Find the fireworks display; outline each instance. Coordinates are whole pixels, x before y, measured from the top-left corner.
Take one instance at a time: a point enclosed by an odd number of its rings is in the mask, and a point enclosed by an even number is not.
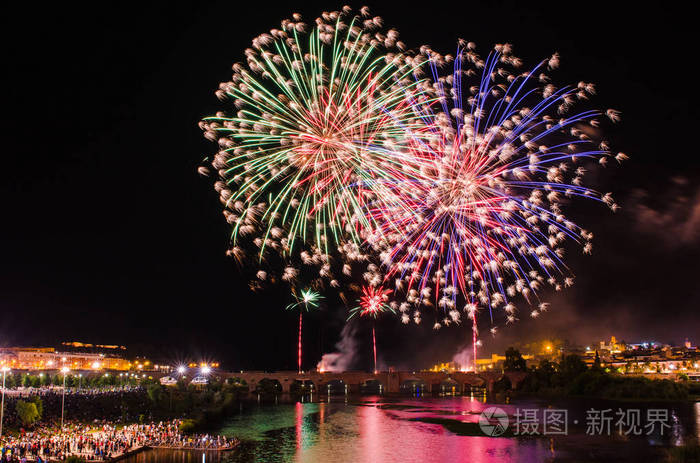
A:
[[[387,290],[380,287],[369,286],[365,286],[362,291],[362,295],[359,301],[359,305],[350,311],[350,315],[348,319],[352,318],[356,315],[363,317],[369,317],[373,319],[372,334],[374,371],[377,371],[376,329],[374,322],[381,313],[394,311],[387,303],[391,290]]]
[[[567,204],[580,198],[597,200],[614,210],[618,208],[610,193],[603,194],[583,185],[586,171],[626,159],[625,153],[613,154],[602,136],[602,124],[620,119],[617,110],[600,111],[589,105],[596,86],[587,82],[557,88],[548,74],[559,66],[558,53],[527,69],[508,44],[498,45],[482,59],[473,43],[461,41],[454,55],[443,55],[426,46],[408,50],[394,29],[384,30],[382,18],[371,16],[365,7],[356,14],[347,6],[342,11],[324,13],[310,26],[298,15],[253,40],[252,48],[246,49],[246,64],[234,64],[232,80],[221,85],[216,95],[232,104],[228,112],[220,112],[200,123],[207,137],[218,142],[220,150],[201,171],[215,171],[224,214],[232,229],[230,255],[257,268],[256,281],[265,281],[271,273],[292,284],[306,268],[315,268],[316,278],[339,288],[341,277],[350,281],[347,286],[357,288],[356,279],[364,279],[359,305],[349,314],[375,318],[384,311],[399,312],[402,323],[420,323],[427,312],[434,316],[433,329],[460,323],[465,315],[470,322],[474,349],[478,345],[479,320],[488,321],[492,334],[500,324],[518,320],[517,301],[525,301],[533,318],[549,307],[538,295],[547,286],[557,291],[574,283],[564,259],[567,240],[590,254],[592,234],[569,219],[562,211]],[[303,292],[292,307],[311,306],[320,295]],[[300,313],[299,362],[301,358],[301,317]]]
[[[387,275],[406,296],[401,308],[403,322],[410,322],[410,309],[416,322],[420,320],[420,306],[438,308],[434,329],[460,322],[462,313],[466,313],[472,324],[473,342],[477,346],[477,313],[487,312],[493,334],[499,320],[516,321],[515,300],[518,296],[536,307],[529,314],[536,317],[549,306],[536,295],[545,284],[557,290],[574,282],[563,261],[565,239],[581,244],[584,253],[591,253],[591,234],[568,219],[561,210],[564,203],[576,198],[589,198],[603,202],[614,210],[618,208],[610,194],[601,194],[582,185],[587,160],[603,165],[612,157],[606,142],[597,136],[603,112],[589,109],[574,111],[577,102],[585,103],[595,92],[594,84],[582,82],[573,87],[555,88],[544,72],[558,66],[557,55],[524,72],[519,59],[512,55],[509,45],[498,45],[485,61],[475,54],[473,43],[464,48],[459,48],[454,58],[437,55],[427,48],[424,52],[433,79],[422,83],[417,92],[408,92],[415,112],[420,114],[425,125],[410,133],[408,147],[419,174],[403,180],[399,179],[380,185],[385,192],[369,211],[374,222],[381,224],[370,242],[381,257]],[[438,65],[454,60],[452,73],[440,78]]]
[[[391,290],[386,290],[380,287],[368,286],[364,286],[362,292],[363,293],[359,301],[359,305],[350,311],[349,319],[357,315],[361,317],[370,317],[376,319],[381,313],[389,311],[394,312],[387,303]]]
[[[310,289],[307,289],[300,292],[302,293],[298,297],[294,291],[293,294],[296,301],[288,305],[285,309],[290,310],[299,309],[298,343],[297,349],[298,351],[298,372],[302,371],[303,348],[302,339],[302,332],[303,312],[318,308],[320,300],[324,298],[317,292]]]
[[[207,137],[218,142],[220,150],[210,161],[219,178],[215,185],[225,207],[224,214],[232,229],[230,254],[241,260],[250,252],[261,262],[271,253],[280,254],[289,264],[281,278],[291,280],[299,273],[299,264],[316,265],[322,278],[330,276],[329,253],[347,239],[359,243],[359,230],[369,226],[363,210],[372,193],[363,187],[367,180],[383,175],[389,176],[402,165],[401,154],[386,155],[393,138],[403,136],[403,129],[395,120],[406,120],[413,113],[405,98],[405,86],[413,87],[411,67],[402,57],[398,31],[383,31],[381,18],[369,16],[367,10],[355,16],[348,7],[339,12],[325,13],[310,26],[302,22],[299,14],[281,22],[281,29],[274,29],[254,39],[252,47],[246,50],[246,64],[234,64],[232,80],[221,84],[216,96],[233,103],[232,114],[222,112],[201,122]],[[258,272],[258,280],[266,280],[271,269]]]

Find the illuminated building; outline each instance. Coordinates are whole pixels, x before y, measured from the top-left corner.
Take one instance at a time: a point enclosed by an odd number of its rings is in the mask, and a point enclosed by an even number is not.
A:
[[[504,355],[492,354],[490,358],[481,358],[476,360],[477,370],[481,371],[492,370],[499,370],[503,368],[503,364],[506,358]],[[426,371],[437,372],[471,371],[471,367],[462,367],[454,362],[446,362],[442,363],[438,363]],[[525,361],[531,361],[536,358],[530,354],[523,354],[522,356]]]
[[[439,363],[435,365],[426,371],[437,372],[453,372],[459,370],[459,366],[454,362],[447,362],[443,363]]]
[[[66,367],[72,370],[119,370],[124,371],[132,369],[134,365],[127,359],[113,355],[108,355],[101,353],[69,352],[59,352],[51,347],[9,347],[0,349],[0,365],[19,370],[51,370]],[[141,365],[147,368],[150,362],[146,361]]]

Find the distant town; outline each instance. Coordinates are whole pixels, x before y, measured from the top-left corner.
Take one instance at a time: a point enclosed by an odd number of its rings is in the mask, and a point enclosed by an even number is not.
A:
[[[520,352],[528,367],[534,367],[544,360],[555,361],[563,355],[578,355],[589,367],[595,362],[597,356],[601,364],[608,372],[674,379],[677,375],[687,375],[692,379],[700,380],[700,349],[687,340],[680,346],[650,342],[628,343],[614,337],[584,346],[573,346],[559,340],[544,340],[521,346]],[[59,347],[0,347],[0,367],[10,370],[43,371],[62,370],[97,372],[101,371],[130,372],[134,373],[145,372],[154,373],[158,376],[182,369],[220,368],[219,361],[189,361],[182,364],[164,362],[158,363],[141,356],[129,356],[126,346],[95,344],[76,342],[62,342]],[[479,371],[501,371],[507,356],[493,353],[490,357],[478,358],[476,364]],[[473,371],[471,364],[463,365],[454,361],[438,363],[424,371],[440,372]]]
[[[682,346],[676,346],[654,342],[625,343],[612,336],[610,340],[604,340],[584,346],[573,346],[561,341],[553,340],[546,340],[525,345],[520,353],[528,367],[534,367],[544,360],[555,361],[563,355],[579,355],[589,367],[594,364],[597,355],[601,365],[607,372],[641,375],[652,377],[673,379],[685,375],[700,382],[700,350],[687,339]],[[506,355],[493,354],[487,358],[478,358],[476,364],[479,371],[502,370]],[[435,364],[429,371],[439,372],[468,371],[469,367],[454,361]]]

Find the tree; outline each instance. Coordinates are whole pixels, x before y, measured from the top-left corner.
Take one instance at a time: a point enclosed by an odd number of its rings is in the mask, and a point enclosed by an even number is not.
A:
[[[37,410],[38,414],[38,418],[41,419],[43,415],[43,402],[40,396],[38,395],[33,395],[31,399],[30,400],[35,406]]]
[[[39,418],[39,413],[36,406],[33,402],[27,402],[23,400],[19,400],[15,406],[17,415],[21,422],[25,426],[30,426],[34,424]]]
[[[572,380],[581,374],[587,371],[588,369],[584,361],[577,355],[572,354],[563,357],[560,363],[559,368],[560,373],[565,383]]]
[[[527,371],[526,363],[519,351],[513,347],[509,347],[505,352],[504,371]]]
[[[512,384],[510,380],[507,376],[503,376],[500,380],[496,381],[493,386],[493,392],[496,393],[503,393],[512,390]]]
[[[6,389],[12,389],[15,387],[16,383],[15,377],[12,373],[8,373],[5,377],[5,385]]]
[[[150,400],[154,403],[158,403],[160,400],[162,396],[162,386],[159,384],[152,384],[147,387],[147,394]]]

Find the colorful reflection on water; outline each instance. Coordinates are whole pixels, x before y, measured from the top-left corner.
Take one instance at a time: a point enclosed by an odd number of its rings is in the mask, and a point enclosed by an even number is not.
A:
[[[437,398],[388,399],[380,397],[349,399],[345,397],[333,398],[329,401],[261,404],[246,404],[217,431],[244,440],[239,450],[222,455],[197,452],[147,452],[125,461],[129,463],[266,462],[455,462],[488,463],[501,462],[664,461],[668,448],[697,438],[700,433],[700,403],[662,404],[600,403],[601,408],[669,408],[673,419],[673,427],[664,435],[630,437],[622,435],[586,436],[585,409],[597,406],[588,401],[551,404],[569,410],[569,435],[549,437],[485,437],[477,426],[480,414],[485,408],[495,405],[484,403],[483,396]],[[512,418],[518,408],[542,408],[551,405],[541,402],[519,402],[510,404],[496,404]]]

